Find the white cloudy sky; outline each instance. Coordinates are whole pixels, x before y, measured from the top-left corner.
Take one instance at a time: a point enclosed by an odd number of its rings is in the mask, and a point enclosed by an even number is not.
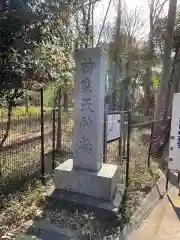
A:
[[[148,32],[149,14],[149,9],[148,0],[123,0],[123,2],[125,2],[127,7],[131,12],[136,8],[141,9],[142,15],[142,19],[144,23],[145,21],[145,23],[142,35],[143,33],[145,36]],[[95,9],[95,32],[99,32],[99,31],[101,28],[102,24],[109,2],[109,0],[101,0],[98,4]],[[117,14],[116,12],[118,0],[112,0],[110,8],[107,19],[107,21],[112,22],[115,18]],[[168,1],[164,8],[164,10],[167,14],[168,9]],[[159,0],[163,2],[165,0]]]
[[[128,8],[131,9],[135,9],[136,7],[141,8],[142,8],[143,12],[143,18],[147,18],[148,16],[149,11],[148,0],[124,0],[124,2],[126,2]],[[103,17],[106,11],[109,1],[110,0],[101,0],[101,1],[98,5],[95,10],[95,18],[98,23],[100,19],[103,19]],[[115,7],[117,4],[118,0],[112,0],[112,1],[109,14],[109,18],[112,18],[116,16]],[[168,8],[168,2],[165,6],[164,10],[167,12]],[[165,0],[161,0],[162,2]]]

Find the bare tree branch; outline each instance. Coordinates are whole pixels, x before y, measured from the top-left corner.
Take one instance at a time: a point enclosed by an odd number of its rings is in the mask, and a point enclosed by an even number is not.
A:
[[[109,0],[109,3],[105,14],[102,26],[100,32],[97,43],[96,47],[97,46],[99,45],[99,43],[101,36],[105,23],[107,16],[107,15],[109,11],[109,10],[112,0]]]

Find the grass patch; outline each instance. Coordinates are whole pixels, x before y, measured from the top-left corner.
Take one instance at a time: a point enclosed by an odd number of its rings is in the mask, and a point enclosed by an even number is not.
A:
[[[34,107],[36,106],[31,106],[28,108],[28,112],[26,112],[26,108],[24,107],[19,107],[13,108],[12,115],[12,119],[23,118],[30,116],[39,116],[41,112],[40,113],[41,109],[40,111],[40,106]],[[1,107],[0,112],[1,120],[3,120],[7,119],[7,109],[3,108],[3,110]],[[45,109],[46,113],[48,113],[52,111],[52,108],[48,107],[44,107],[44,111]]]
[[[129,188],[127,192],[126,200],[122,208],[121,209],[122,216],[121,221],[122,227],[125,224],[129,223],[132,215],[136,211],[143,200],[155,185],[155,184],[159,178],[161,173],[161,171],[159,168],[158,163],[152,161],[151,168],[152,169],[148,169],[147,165],[140,165],[136,167],[136,171],[135,172],[133,168],[132,165],[130,169],[129,184]]]
[[[151,167],[149,170],[147,161],[148,157],[149,145],[150,133],[150,129],[146,128],[142,129],[134,129],[131,134],[130,157],[130,163],[129,188],[127,192],[126,200],[121,209],[122,216],[121,221],[121,225],[129,223],[132,215],[137,209],[143,200],[152,189],[162,173],[160,165],[155,159],[151,159]]]
[[[2,195],[0,198],[0,238],[7,232],[17,227],[25,221],[33,218],[37,215],[40,210],[40,208],[43,204],[45,201],[44,193],[45,189],[39,181],[35,181],[33,182],[27,183],[23,189],[17,191],[15,195],[9,195],[9,197],[4,198]]]
[[[97,219],[93,213],[81,213],[74,209],[73,213],[66,210],[62,210],[55,208],[55,206],[49,204],[45,204],[44,199],[44,195],[47,189],[39,182],[35,182],[32,184],[27,184],[25,188],[20,191],[14,196],[10,196],[8,200],[1,199],[0,214],[0,229],[1,235],[5,234],[8,230],[8,232],[12,229],[13,234],[17,229],[19,230],[18,226],[29,219],[33,219],[42,208],[43,205],[43,213],[42,220],[45,217],[49,222],[61,227],[68,227],[72,229],[76,230],[80,232],[84,235],[89,237],[89,239],[111,239],[113,240],[120,236],[122,230],[124,225],[129,222],[132,215],[149,191],[154,185],[155,181],[158,179],[159,173],[156,163],[152,163],[152,169],[153,175],[147,168],[142,166],[137,168],[136,174],[131,172],[130,179],[130,185],[129,190],[127,194],[126,202],[122,206],[120,210],[120,218],[116,221],[106,221],[102,219]]]
[[[156,163],[152,163],[152,172],[144,166],[138,167],[134,174],[131,170],[130,179],[130,183],[126,198],[121,207],[119,217],[116,221],[110,221],[98,218],[92,213],[86,213],[88,212],[80,213],[75,208],[73,213],[65,210],[58,209],[51,205],[47,206],[45,213],[47,219],[52,223],[58,226],[62,226],[71,228],[80,232],[84,235],[88,237],[88,239],[101,239],[105,240],[110,239],[115,240],[113,239],[118,239],[125,225],[125,224],[129,223],[132,215],[137,209],[144,198],[154,185],[158,178],[160,172]]]
[[[0,187],[1,187],[0,191],[5,188],[6,184],[13,182],[14,180],[17,181],[17,179],[22,180],[24,177],[29,176],[40,168],[41,144],[40,139],[32,142],[5,150],[0,153],[0,176],[1,174],[0,183]],[[62,149],[69,153],[69,158],[72,151],[72,116],[71,118],[72,112],[63,113],[62,120]],[[45,153],[52,151],[53,144],[52,139],[52,133],[51,128],[52,122],[47,120],[45,130],[47,130],[47,125],[51,124],[49,129],[50,131],[45,137],[44,148],[45,146]],[[37,123],[37,126],[31,126],[31,128],[25,128],[21,134],[24,134],[25,132],[29,132],[36,130],[38,133],[40,127]],[[14,128],[12,135],[14,138],[15,141],[19,135],[17,135]],[[19,130],[23,130],[22,126],[20,129],[17,128],[17,134]],[[64,158],[68,157],[67,154]],[[9,137],[7,140],[11,139]],[[10,133],[11,137],[11,130]]]
[[[129,187],[126,198],[120,210],[120,214],[119,219],[115,222],[109,222],[102,219],[97,219],[93,214],[79,213],[76,209],[74,212],[70,212],[53,208],[54,207],[48,204],[44,210],[47,219],[54,224],[78,230],[83,234],[89,237],[89,239],[116,239],[120,234],[125,224],[130,222],[131,216],[138,207],[144,198],[149,192],[155,184],[160,175],[159,163],[152,162],[150,171],[147,166],[147,160],[148,146],[147,139],[141,136],[145,135],[149,136],[149,129],[144,129],[142,130],[132,132],[131,145],[130,170],[129,183]],[[7,199],[1,199],[0,210],[0,236],[11,229],[15,228],[26,220],[33,218],[44,204],[44,195],[46,191],[40,182],[36,182],[33,184],[29,184],[23,189]],[[71,150],[72,118],[71,113],[63,113],[63,126],[62,135],[63,149]],[[117,164],[119,160],[118,155],[118,142],[108,145],[108,162],[111,163]],[[122,161],[120,166],[123,170],[120,177],[124,180],[126,161]],[[29,163],[31,161],[28,157],[28,161],[24,161]],[[26,155],[22,155],[22,159],[24,159]],[[16,152],[13,155],[17,157]],[[12,162],[14,165],[14,156]],[[32,149],[36,149],[34,145]],[[36,159],[34,155],[32,159]],[[28,153],[33,154],[33,151]],[[46,139],[48,143],[50,140]],[[21,161],[18,169],[22,163]],[[10,165],[9,161],[6,162]]]

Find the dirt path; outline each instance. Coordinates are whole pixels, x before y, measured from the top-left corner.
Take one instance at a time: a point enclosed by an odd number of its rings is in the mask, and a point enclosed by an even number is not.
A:
[[[179,240],[180,238],[180,198],[178,195],[178,189],[174,187],[169,192],[165,197],[161,203],[160,203],[143,223],[127,240],[175,240]]]

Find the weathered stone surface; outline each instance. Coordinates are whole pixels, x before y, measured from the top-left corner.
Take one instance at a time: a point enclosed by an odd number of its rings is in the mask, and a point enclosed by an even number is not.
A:
[[[119,177],[119,173],[118,168],[116,165],[107,164],[103,164],[101,169],[99,171],[95,172],[78,169],[73,168],[73,160],[69,159],[58,167],[56,168],[55,173],[55,188],[72,192],[74,192],[94,197],[101,198],[107,200],[113,200],[117,189],[117,185]]]
[[[63,208],[67,208],[70,210],[74,210],[74,207],[76,207],[80,213],[86,211],[90,213],[95,212],[97,217],[98,216],[101,218],[108,219],[108,220],[112,219],[117,218],[119,210],[123,195],[124,195],[124,186],[118,184],[117,191],[116,193],[113,201],[106,200],[85,195],[77,193],[73,193],[73,192],[56,189],[48,193],[47,198],[49,202],[58,208],[58,206],[61,210]]]
[[[75,99],[74,112],[74,118],[73,141],[73,151],[74,167],[78,168],[82,168],[88,170],[96,171],[100,169],[102,165],[103,153],[103,149],[104,107],[105,79],[105,55],[101,48],[95,48],[93,49],[89,49],[77,50],[75,54],[76,64],[75,82],[74,95]]]
[[[55,169],[55,192],[51,195],[59,200],[74,204],[74,202],[81,206],[85,205],[94,208],[104,209],[112,213],[117,213],[122,197],[124,190],[123,186],[120,191],[117,189],[117,185],[120,175],[118,166],[109,164],[103,164],[103,160],[104,122],[104,110],[105,76],[105,54],[99,47],[94,49],[84,49],[76,51],[75,55],[76,61],[75,86],[74,93],[75,104],[74,109],[74,120],[72,146],[73,148],[73,161],[71,158]]]
[[[19,238],[16,238],[20,240],[33,239],[52,240],[66,240],[79,239],[83,239],[81,234],[76,231],[69,229],[71,228],[66,228],[49,223],[47,220],[38,220],[40,221],[36,221],[23,233],[25,234],[20,234]]]

